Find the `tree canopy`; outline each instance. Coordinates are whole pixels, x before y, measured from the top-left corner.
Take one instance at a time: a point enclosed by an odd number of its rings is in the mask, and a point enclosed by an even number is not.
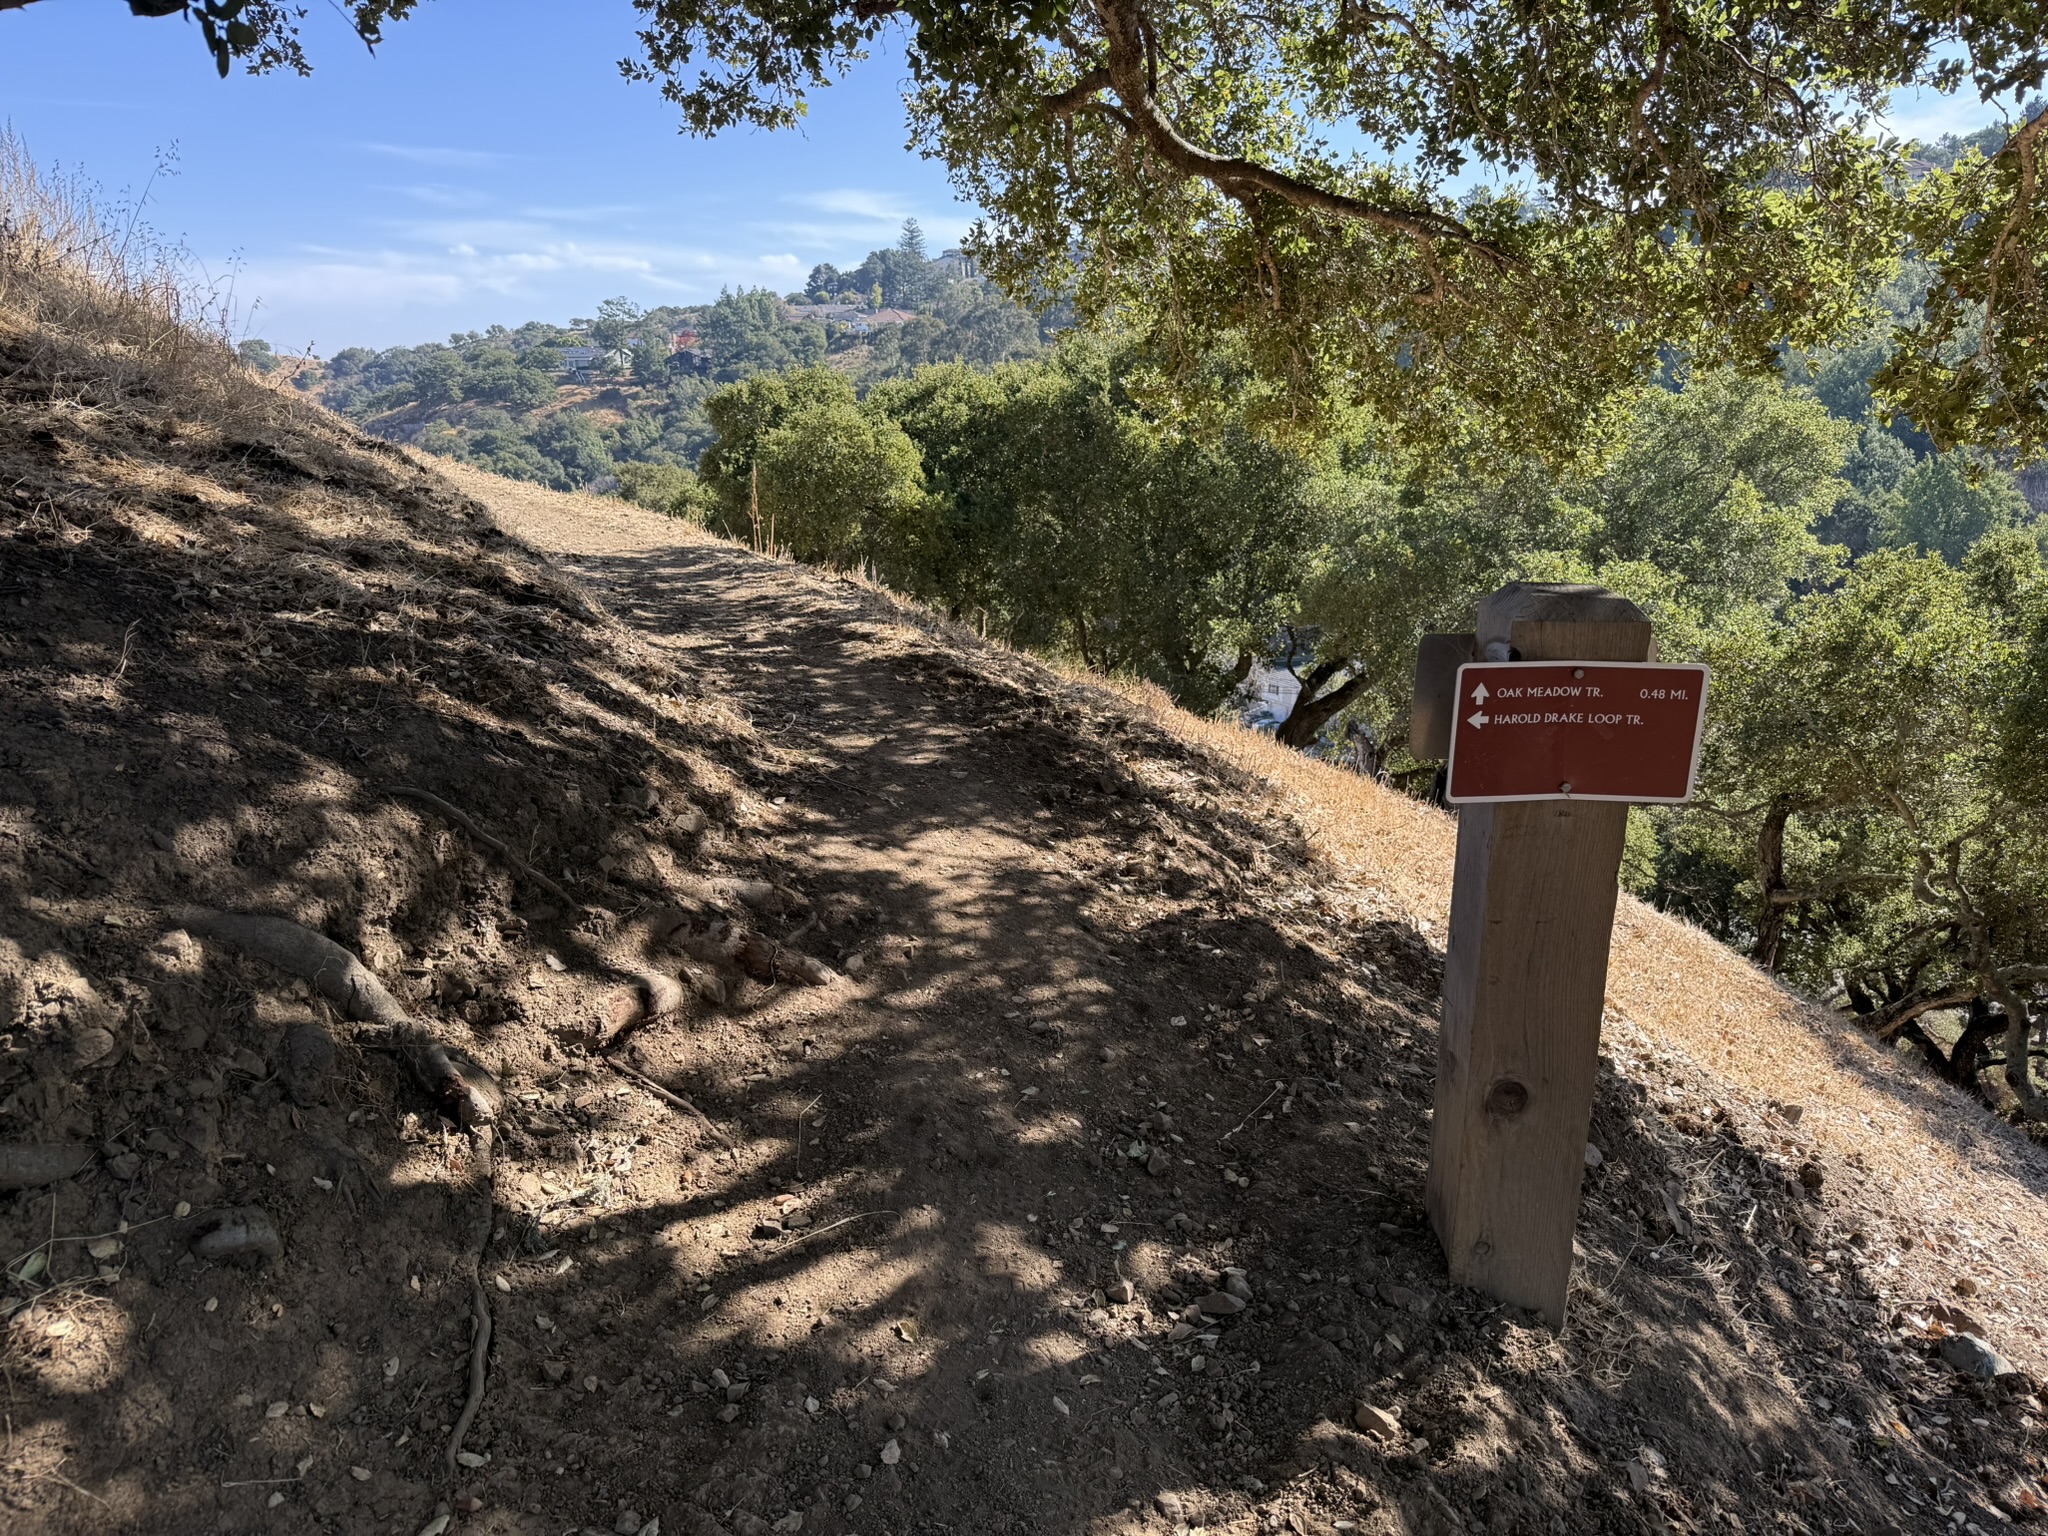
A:
[[[194,24],[198,37],[224,78],[238,62],[254,73],[266,73],[283,67],[305,75],[311,68],[298,31],[306,10],[288,0],[127,0],[128,9],[135,17],[159,19],[180,18]],[[381,40],[384,23],[402,19],[413,11],[418,0],[332,0],[333,5],[366,45],[374,48]],[[38,0],[0,0],[0,11],[25,8]]]
[[[891,27],[906,37],[913,141],[948,164],[960,192],[988,211],[973,240],[985,269],[1011,288],[1071,288],[1084,310],[1134,320],[1167,366],[1162,388],[1188,388],[1226,351],[1277,422],[1314,424],[1334,406],[1365,404],[1390,433],[1568,458],[1589,442],[1584,424],[1676,347],[1698,365],[1765,369],[1780,342],[1805,345],[1853,326],[1908,235],[1932,264],[1933,296],[1879,380],[1885,398],[1937,436],[2024,447],[2048,440],[2048,226],[2035,175],[2044,116],[2021,125],[1988,160],[1974,149],[1917,177],[1871,122],[1895,88],[1924,85],[2009,97],[2041,86],[2048,47],[2038,7],[2020,0],[1957,7],[1934,0],[1710,0],[1410,0],[1394,5],[1035,0],[972,7],[863,0],[641,0],[643,53],[626,72],[659,83],[693,132],[792,124]]]
[[[1317,429],[1360,405],[1396,438],[1569,460],[1602,442],[1585,428],[1676,349],[1699,367],[1768,368],[1779,345],[1812,346],[1855,328],[1906,241],[1930,266],[1926,307],[1887,338],[1877,397],[1946,445],[1970,443],[2023,452],[2048,444],[2048,220],[2039,170],[2048,109],[1916,166],[1874,119],[1895,89],[1928,86],[2018,102],[2048,77],[2048,29],[2034,0],[1835,0],[1414,0],[1265,7],[1242,0],[1021,0],[971,7],[907,0],[638,0],[640,49],[622,71],[659,85],[693,133],[798,123],[812,94],[860,64],[887,29],[902,37],[913,79],[907,102],[914,145],[946,163],[961,194],[987,211],[971,242],[984,269],[1014,295],[1072,293],[1081,311],[1134,324],[1159,360],[1158,394],[1183,406],[1216,396],[1220,354],[1240,370],[1223,390],[1270,427]],[[133,13],[194,20],[220,68],[306,69],[297,7],[274,0],[129,0]],[[337,0],[356,33],[372,45],[416,0]]]

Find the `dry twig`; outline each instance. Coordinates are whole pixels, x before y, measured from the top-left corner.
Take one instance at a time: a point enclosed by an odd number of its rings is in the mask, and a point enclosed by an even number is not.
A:
[[[518,873],[541,887],[572,911],[582,911],[582,905],[561,886],[528,863],[505,842],[486,832],[463,811],[425,790],[405,785],[380,786],[385,794],[416,800],[437,810],[471,835],[476,840],[495,851]]]

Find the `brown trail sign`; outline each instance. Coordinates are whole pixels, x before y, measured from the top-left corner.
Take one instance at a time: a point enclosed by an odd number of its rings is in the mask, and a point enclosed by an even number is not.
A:
[[[1554,663],[1525,661],[1467,663],[1457,670],[1457,708],[1450,743],[1446,798],[1453,804],[1567,798],[1646,803],[1680,803],[1690,797],[1697,768],[1708,669],[1702,665],[1665,666],[1652,663]]]
[[[1481,602],[1476,636],[1429,636],[1419,661],[1413,744],[1419,757],[1451,757],[1449,797],[1460,806],[1427,1203],[1453,1279],[1563,1324],[1628,802],[1682,800],[1691,791],[1703,708],[1705,668],[1650,666],[1652,627],[1634,603],[1597,587],[1514,582]]]

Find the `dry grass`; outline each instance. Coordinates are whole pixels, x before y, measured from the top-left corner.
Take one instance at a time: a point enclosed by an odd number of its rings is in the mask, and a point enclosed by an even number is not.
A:
[[[108,213],[91,183],[42,171],[14,132],[0,128],[0,334],[11,354],[2,384],[32,379],[52,396],[82,408],[105,408],[126,400],[177,400],[181,417],[219,427],[274,414],[275,404],[237,363],[228,338],[232,304],[219,285],[206,281],[185,253],[159,239],[141,220],[141,208]]]
[[[1884,1051],[1848,1021],[1799,995],[1692,925],[1625,896],[1617,913],[1607,990],[1610,1035],[1633,1025],[1661,1051],[1690,1063],[1754,1107],[1773,1101],[1804,1106],[1798,1133],[1892,1186],[1900,1215],[1931,1232],[1978,1230],[2014,1260],[2006,1272],[2037,1287],[2048,1281],[2048,1158],[2018,1130],[1900,1056]],[[1343,879],[1376,889],[1440,942],[1446,929],[1457,833],[1455,818],[1359,776],[1292,752],[1255,733],[1181,712],[1149,685],[1123,685],[1117,691],[1161,728],[1228,761],[1266,783]]]

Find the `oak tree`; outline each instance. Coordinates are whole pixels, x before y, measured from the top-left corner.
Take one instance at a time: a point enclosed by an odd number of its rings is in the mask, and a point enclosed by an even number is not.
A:
[[[2022,448],[2048,437],[2048,218],[2037,171],[2044,119],[2026,121],[1989,161],[1974,152],[1916,181],[1902,147],[1877,133],[1873,116],[1899,87],[1925,86],[2021,99],[2048,71],[2048,29],[2032,0],[1838,0],[1331,0],[1279,7],[1229,0],[1015,0],[979,6],[883,0],[639,0],[642,51],[624,70],[660,85],[692,132],[799,123],[813,93],[860,63],[888,32],[901,39],[913,79],[907,101],[913,145],[946,163],[960,192],[987,212],[971,241],[984,270],[1014,292],[1072,291],[1082,311],[1133,323],[1166,362],[1159,393],[1197,396],[1219,353],[1241,362],[1231,397],[1281,427],[1318,428],[1331,410],[1364,404],[1392,435],[1566,460],[1599,443],[1586,424],[1671,351],[1762,372],[1781,343],[1804,346],[1855,327],[1907,235],[1932,263],[1934,293],[1879,382],[1888,399],[1937,436]]]

